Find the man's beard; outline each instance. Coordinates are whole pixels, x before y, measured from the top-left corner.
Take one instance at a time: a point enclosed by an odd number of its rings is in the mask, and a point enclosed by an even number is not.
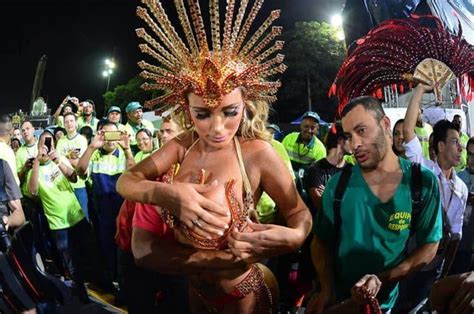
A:
[[[380,127],[378,131],[375,139],[373,143],[369,144],[373,149],[371,151],[372,153],[368,156],[373,158],[371,159],[373,160],[369,160],[369,163],[364,165],[360,164],[360,167],[365,170],[369,170],[377,168],[378,164],[385,158],[387,151],[387,143],[385,137],[385,135],[382,128]]]

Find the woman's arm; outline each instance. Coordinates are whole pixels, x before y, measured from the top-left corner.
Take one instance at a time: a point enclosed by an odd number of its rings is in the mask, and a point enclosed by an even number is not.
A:
[[[289,171],[281,159],[267,142],[259,141],[254,141],[245,151],[250,155],[246,160],[247,173],[249,174],[252,185],[259,185],[274,201],[286,223],[286,227],[271,224],[261,225],[248,222],[253,232],[241,232],[233,231],[229,239],[229,244],[234,254],[242,258],[269,257],[294,251],[300,247],[308,235],[312,225],[311,214],[298,193]]]
[[[134,227],[132,235],[132,250],[137,266],[155,271],[172,274],[194,274],[205,271],[213,271],[226,269],[230,268],[234,269],[239,266],[244,267],[245,263],[229,252],[224,251],[202,250],[184,246],[161,238],[150,232],[140,228]]]
[[[199,219],[206,223],[203,228],[199,228],[208,233],[199,233],[205,236],[209,233],[216,233],[215,227],[221,230],[226,229],[227,225],[211,213],[216,213],[224,216],[228,216],[228,209],[202,196],[203,193],[215,188],[214,184],[203,185],[186,183],[179,183],[167,184],[155,181],[156,179],[165,173],[175,164],[180,162],[185,151],[190,144],[191,137],[190,135],[182,140],[174,139],[155,152],[149,157],[125,172],[120,177],[117,183],[117,191],[125,198],[133,201],[157,205],[170,211],[170,213],[191,228],[195,227],[192,221]],[[201,232],[201,230],[196,230],[197,233]]]

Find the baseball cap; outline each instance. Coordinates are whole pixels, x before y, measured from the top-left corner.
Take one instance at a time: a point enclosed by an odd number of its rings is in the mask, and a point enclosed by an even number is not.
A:
[[[320,116],[315,112],[311,111],[307,111],[307,113],[306,111],[302,118],[304,119],[310,117],[308,118],[312,118],[315,119],[319,124],[320,118]]]
[[[270,129],[272,129],[277,132],[281,132],[281,130],[279,126],[275,124],[270,124],[265,128]]]
[[[129,113],[135,111],[135,110],[143,108],[139,102],[130,102],[126,107],[125,111],[127,112],[125,113]]]
[[[110,106],[107,111],[107,115],[112,112],[116,112],[121,113],[121,111],[120,107],[116,106]]]

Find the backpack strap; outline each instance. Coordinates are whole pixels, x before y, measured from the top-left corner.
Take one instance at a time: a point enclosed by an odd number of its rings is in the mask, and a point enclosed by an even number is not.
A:
[[[341,236],[341,225],[342,221],[340,212],[341,208],[342,200],[350,178],[352,171],[352,165],[348,163],[344,166],[342,171],[338,182],[336,187],[333,205],[334,217],[334,224],[336,235],[336,251],[337,253],[340,242]]]
[[[410,238],[414,235],[417,217],[418,217],[421,210],[422,203],[421,194],[422,187],[421,174],[421,164],[416,162],[411,162],[411,180],[410,185],[411,189],[412,205],[411,224],[410,229]]]

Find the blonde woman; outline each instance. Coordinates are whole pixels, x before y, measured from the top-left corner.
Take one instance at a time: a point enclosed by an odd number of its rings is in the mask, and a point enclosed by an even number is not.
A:
[[[156,205],[156,209],[176,240],[170,241],[140,228],[133,228],[132,249],[137,264],[164,273],[186,274],[189,279],[190,310],[195,313],[221,312],[226,313],[262,313],[275,311],[278,300],[278,288],[274,276],[264,265],[256,263],[261,259],[294,251],[300,247],[311,229],[312,221],[309,211],[300,197],[288,169],[269,143],[271,137],[266,128],[268,101],[273,99],[280,82],[266,82],[266,77],[285,69],[281,63],[283,58],[279,55],[268,61],[263,61],[272,51],[260,54],[256,51],[246,51],[239,54],[238,40],[232,41],[233,34],[237,38],[238,29],[231,32],[232,18],[226,18],[222,44],[218,35],[213,36],[213,52],[208,48],[199,8],[195,2],[190,2],[193,25],[197,25],[198,51],[192,55],[169,26],[160,2],[144,1],[149,11],[139,7],[138,14],[154,29],[154,24],[150,22],[150,11],[168,33],[171,45],[165,39],[162,47],[150,38],[143,29],[137,30],[137,34],[168,57],[165,67],[159,69],[144,62],[138,63],[144,70],[143,77],[153,80],[155,84],[143,86],[149,89],[164,88],[168,93],[147,103],[149,107],[161,103],[178,112],[177,118],[185,132],[122,175],[117,186],[119,193],[129,200]],[[258,219],[254,205],[264,191],[275,201],[286,226],[255,223]],[[218,17],[215,13],[217,3],[213,0],[210,6],[213,32],[218,31]],[[189,19],[180,5],[177,10],[182,22]],[[232,17],[233,6],[230,2],[225,16]],[[252,12],[258,12],[261,2],[254,2]],[[148,45],[141,45],[141,49],[153,56]],[[279,12],[271,12],[272,19],[278,17]],[[155,181],[159,176],[163,178],[162,182]],[[279,42],[275,48],[282,48]]]

